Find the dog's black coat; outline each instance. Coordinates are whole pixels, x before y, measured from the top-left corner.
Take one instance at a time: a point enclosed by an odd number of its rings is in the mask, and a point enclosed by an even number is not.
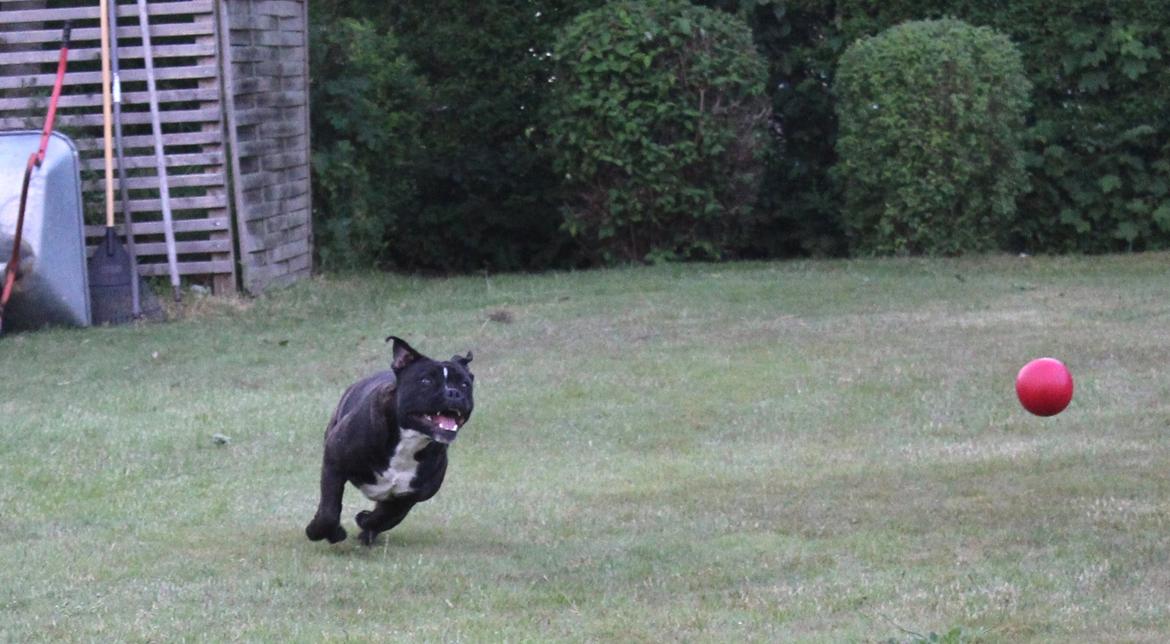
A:
[[[414,505],[435,496],[443,481],[447,465],[447,449],[473,410],[472,390],[474,377],[467,368],[473,356],[454,356],[451,361],[439,362],[421,355],[402,340],[392,336],[386,341],[393,341],[392,369],[375,374],[348,387],[326,428],[321,481],[321,499],[315,516],[306,528],[308,539],[338,543],[347,537],[340,523],[343,493],[347,480],[376,502],[374,510],[359,512],[356,517],[362,544],[371,545],[379,534],[399,524]]]

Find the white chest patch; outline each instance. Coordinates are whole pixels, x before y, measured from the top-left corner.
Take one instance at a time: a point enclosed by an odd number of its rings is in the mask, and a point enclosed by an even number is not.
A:
[[[379,472],[374,483],[363,485],[359,488],[364,495],[371,500],[382,501],[394,496],[408,495],[412,490],[410,485],[417,472],[418,462],[415,457],[416,453],[431,442],[430,438],[419,432],[403,428],[400,432],[400,438],[386,470]]]

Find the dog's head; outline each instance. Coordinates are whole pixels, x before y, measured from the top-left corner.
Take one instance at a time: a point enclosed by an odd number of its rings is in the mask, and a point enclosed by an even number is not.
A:
[[[386,341],[394,343],[392,368],[396,377],[396,410],[398,423],[401,428],[418,431],[438,442],[448,444],[454,441],[460,429],[469,419],[473,409],[473,391],[474,377],[468,367],[472,359],[470,351],[466,356],[455,356],[449,361],[440,362],[422,355],[400,338],[389,336]]]

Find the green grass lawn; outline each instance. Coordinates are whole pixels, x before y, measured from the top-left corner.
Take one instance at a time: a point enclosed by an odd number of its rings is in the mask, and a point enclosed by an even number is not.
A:
[[[190,296],[177,321],[158,325],[14,334],[0,338],[0,640],[532,641],[906,641],[935,632],[966,641],[1159,641],[1170,632],[1170,254],[1119,257],[840,261],[668,266],[574,273],[434,279],[388,275],[324,277],[251,301]],[[445,488],[370,550],[358,545],[352,515],[371,505],[350,487],[342,521],[352,538],[336,546],[307,542],[302,530],[314,512],[323,428],[345,385],[388,364],[390,332],[439,359],[473,349],[477,411],[456,443]],[[1044,354],[1064,359],[1076,378],[1076,397],[1066,413],[1048,420],[1027,415],[1014,400],[1013,376],[1026,361]]]

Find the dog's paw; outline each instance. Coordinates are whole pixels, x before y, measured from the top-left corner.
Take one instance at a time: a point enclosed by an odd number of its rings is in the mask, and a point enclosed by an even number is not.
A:
[[[309,540],[314,541],[318,541],[325,539],[332,544],[345,540],[347,536],[345,529],[338,524],[328,524],[314,520],[306,528],[305,533]]]
[[[360,542],[365,546],[369,547],[374,545],[377,539],[378,533],[367,530],[364,530],[360,533],[359,538]]]
[[[367,510],[363,510],[358,513],[355,517],[355,521],[359,527],[364,529],[366,526],[366,521],[371,512]]]

